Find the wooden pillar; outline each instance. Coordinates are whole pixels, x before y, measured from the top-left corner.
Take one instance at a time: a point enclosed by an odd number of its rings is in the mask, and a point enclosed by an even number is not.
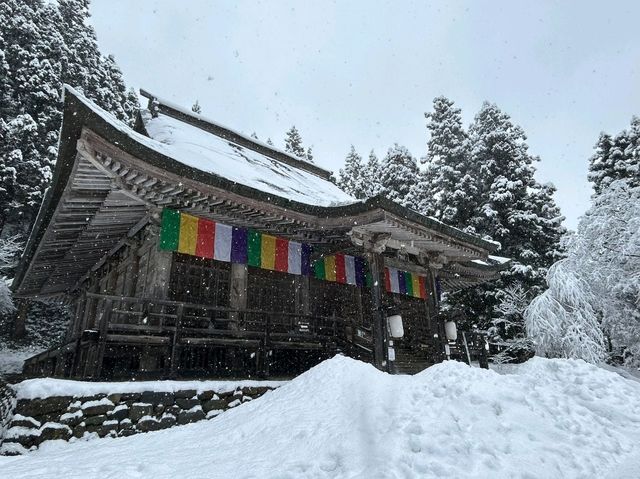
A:
[[[437,332],[439,342],[441,346],[440,357],[446,359],[446,347],[447,341],[444,327],[444,323],[440,315],[440,307],[436,284],[436,274],[438,273],[430,268],[430,295],[432,298],[432,305],[435,315],[436,320],[435,328]]]
[[[243,310],[247,308],[248,280],[248,265],[232,263],[231,265],[230,278],[230,295],[229,300],[230,308],[236,310]]]
[[[180,344],[180,339],[182,323],[182,319],[184,311],[184,306],[181,304],[177,306],[176,313],[176,321],[174,334],[172,340],[172,344],[169,359],[169,374],[171,378],[177,377],[179,372]]]
[[[18,301],[17,310],[14,319],[14,325],[12,335],[13,339],[23,339],[26,335],[26,324],[29,308],[29,303],[26,299],[22,299]]]
[[[106,349],[107,335],[113,302],[111,299],[106,299],[103,304],[103,311],[102,311],[99,323],[99,332],[94,359],[93,370],[91,377],[98,379],[102,372],[102,367]]]
[[[367,257],[372,278],[372,284],[371,288],[373,312],[372,332],[374,345],[373,351],[374,353],[374,364],[377,368],[389,372],[388,349],[388,342],[386,322],[386,312],[384,306],[384,276],[384,262],[381,253],[373,251],[368,251]]]
[[[160,250],[159,246],[160,234],[159,227],[155,225],[150,228],[149,235],[156,244],[148,251],[148,259],[146,283],[144,294],[145,296],[156,299],[168,299],[171,274],[173,262],[173,253],[169,251]]]
[[[296,313],[302,315],[311,315],[310,292],[310,278],[307,276],[294,276],[294,283],[296,294]]]
[[[248,298],[248,266],[244,264],[231,263],[229,287],[229,304],[231,309],[236,311],[230,313],[229,319],[234,320],[229,324],[229,328],[236,329],[240,328],[238,323],[242,320],[242,311],[247,310]],[[234,347],[226,348],[225,355],[227,363],[231,365],[232,370],[236,371],[241,369],[240,358]],[[263,343],[259,349],[255,351],[256,357],[256,368],[259,373],[259,362],[266,359],[265,345]]]

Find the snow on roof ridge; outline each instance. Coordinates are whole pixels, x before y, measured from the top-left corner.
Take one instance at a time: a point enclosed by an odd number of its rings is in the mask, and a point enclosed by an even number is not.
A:
[[[329,178],[317,173],[326,171],[314,165],[306,163],[306,167],[300,166],[300,162],[286,161],[266,154],[249,147],[245,149],[268,162],[281,165],[280,172],[272,172],[278,175],[278,180],[282,180],[282,171],[287,170],[286,185],[279,183],[275,186],[263,177],[255,178],[238,176],[237,171],[221,170],[214,165],[204,166],[194,163],[193,152],[182,151],[153,137],[135,130],[96,104],[70,85],[64,84],[63,96],[69,94],[115,128],[133,140],[179,163],[229,181],[235,182],[261,192],[304,204],[329,207],[355,203],[359,201],[331,182]],[[187,121],[183,121],[169,114],[162,114],[157,119],[166,119],[198,132],[203,135],[230,145],[236,144],[242,148],[246,148],[242,144],[208,131]],[[266,172],[267,165],[261,165]]]
[[[466,235],[483,241],[497,246],[499,250],[502,247],[500,242],[496,241],[492,239],[485,238],[475,233],[467,232],[457,227],[453,226],[438,219],[432,216],[425,216],[433,221],[452,229],[456,230]],[[510,261],[509,258],[502,258],[508,261]],[[495,258],[500,258],[499,256]]]
[[[159,105],[166,107],[190,118],[227,131],[232,134],[248,142],[271,151],[279,155],[284,156],[297,163],[302,167],[308,167],[312,170],[320,170],[328,178],[332,173],[331,171],[305,160],[277,147],[268,144],[262,141],[246,135],[238,131],[219,122],[200,114],[197,114],[182,106],[153,94],[141,88],[139,93],[146,98],[157,101]],[[195,124],[191,126],[200,127]],[[212,132],[207,133],[214,134]]]
[[[511,261],[511,258],[494,255],[488,255],[488,258],[501,264],[507,263],[507,262]]]

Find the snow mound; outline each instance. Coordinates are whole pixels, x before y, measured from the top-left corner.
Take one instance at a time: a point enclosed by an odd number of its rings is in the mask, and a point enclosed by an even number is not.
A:
[[[321,364],[279,388],[208,421],[142,435],[69,444],[45,443],[39,451],[19,458],[0,458],[0,468],[7,477],[101,477],[105,478],[144,477],[159,479],[175,477],[242,478],[496,478],[605,477],[629,461],[637,461],[637,445],[640,438],[640,383],[580,361],[534,359],[503,374],[469,367],[456,361],[439,364],[415,376],[389,376],[362,362],[338,356]]]

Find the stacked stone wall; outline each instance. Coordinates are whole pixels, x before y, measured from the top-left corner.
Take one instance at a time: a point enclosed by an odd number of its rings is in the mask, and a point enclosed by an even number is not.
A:
[[[9,385],[0,386],[0,409],[5,424],[4,431],[0,429],[0,455],[16,455],[37,449],[44,441],[55,440],[71,441],[99,437],[120,437],[153,431],[213,418],[225,411],[254,399],[273,389],[271,386],[239,387],[231,391],[217,392],[213,390],[198,391],[194,389],[187,389],[170,392],[149,391],[134,393],[97,394],[92,396],[58,396],[34,399],[15,399],[15,393]]]
[[[2,438],[6,430],[9,428],[13,414],[16,405],[15,392],[11,385],[5,382],[0,377],[0,438]]]

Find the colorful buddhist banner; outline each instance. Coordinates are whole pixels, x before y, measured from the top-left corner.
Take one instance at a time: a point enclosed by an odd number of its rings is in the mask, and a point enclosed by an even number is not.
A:
[[[371,286],[371,278],[366,261],[362,258],[341,254],[331,255],[319,259],[314,262],[314,277],[317,279],[359,286]]]
[[[403,294],[418,298],[425,299],[427,298],[426,278],[415,273],[407,272],[390,267],[385,267],[384,276],[385,274],[385,289],[390,292],[394,293]]]
[[[160,249],[222,261],[240,264],[297,275],[313,276],[317,279],[345,284],[371,287],[372,281],[367,262],[362,258],[342,254],[338,254],[322,257],[311,264],[311,246],[309,245],[262,233],[252,229],[239,228],[165,208],[162,214],[160,241]],[[384,271],[386,291],[427,299],[426,278],[413,273],[401,271],[395,268],[385,267]]]
[[[297,275],[311,275],[310,255],[312,246],[258,232],[254,230],[234,227],[217,222],[168,209],[163,209],[160,239],[160,249],[222,261],[248,265]]]

